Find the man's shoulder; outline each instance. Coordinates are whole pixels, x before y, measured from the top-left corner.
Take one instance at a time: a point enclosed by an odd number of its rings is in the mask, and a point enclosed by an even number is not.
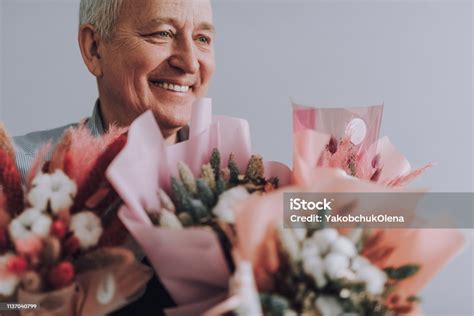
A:
[[[67,128],[77,126],[78,122],[60,127],[52,129],[40,131],[32,132],[24,135],[18,136],[13,137],[13,141],[17,154],[30,155],[34,155],[39,148],[43,145],[49,142],[53,143],[53,144],[57,142]]]

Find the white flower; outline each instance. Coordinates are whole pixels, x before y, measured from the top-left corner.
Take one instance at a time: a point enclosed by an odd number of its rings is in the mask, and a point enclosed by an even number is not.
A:
[[[308,257],[303,260],[303,269],[305,273],[312,277],[315,281],[318,288],[320,288],[324,287],[327,283],[327,281],[325,275],[324,263],[321,257],[317,256],[310,256],[312,257]]]
[[[293,232],[293,233],[297,239],[297,240],[301,242],[305,240],[307,235],[307,229],[305,228],[296,228],[292,230]]]
[[[50,203],[51,211],[55,214],[65,209],[69,209],[73,205],[73,200],[77,192],[76,184],[59,169],[52,174],[47,174],[41,173],[36,176],[32,182],[32,187],[28,193],[28,200],[31,205],[36,208],[43,211],[47,209],[48,202]]]
[[[160,218],[159,222],[160,226],[168,228],[178,229],[182,228],[182,224],[174,213],[169,211],[165,209],[162,209],[160,213]]]
[[[322,316],[338,316],[343,315],[343,310],[336,298],[329,296],[321,295],[323,296],[320,296],[316,299],[315,304],[319,311]]]
[[[328,252],[331,245],[337,238],[339,235],[336,229],[323,229],[317,231],[313,234],[311,238],[315,240],[320,251],[323,254]]]
[[[314,239],[307,239],[303,241],[302,253],[302,257],[303,259],[315,256],[320,256],[320,251]]]
[[[381,270],[374,266],[370,264],[364,266],[356,272],[357,279],[366,283],[366,290],[371,294],[375,295],[379,295],[383,293],[387,279],[387,275]]]
[[[70,225],[70,229],[78,239],[82,249],[86,249],[96,245],[101,237],[103,230],[100,219],[93,213],[89,211],[83,211],[72,216]]]
[[[12,253],[7,253],[0,257],[0,295],[8,297],[14,294],[16,288],[20,282],[19,276],[13,273],[6,271],[6,265],[8,261],[13,255]]]
[[[329,250],[333,253],[339,253],[344,255],[350,258],[354,257],[356,255],[357,251],[354,244],[353,243],[349,238],[340,235],[332,244]]]
[[[249,194],[246,189],[242,186],[238,186],[222,193],[219,198],[217,205],[213,208],[212,212],[219,218],[223,220],[228,223],[234,223],[235,221],[234,208],[238,203],[247,198]]]
[[[40,237],[45,237],[49,234],[52,222],[52,219],[47,215],[43,213],[39,210],[34,208],[30,208],[22,212],[19,216],[12,220],[9,226],[9,233],[12,240],[17,240],[26,239],[34,235]]]
[[[369,260],[366,257],[357,255],[359,256],[357,256],[352,259],[351,268],[351,269],[356,272],[367,265],[369,265],[371,264]]]
[[[324,259],[324,266],[326,273],[331,279],[336,280],[342,278],[346,274],[347,274],[346,270],[348,270],[350,262],[348,257],[342,254],[338,253],[329,253]]]
[[[289,256],[291,260],[295,262],[299,260],[300,256],[300,247],[296,236],[293,229],[288,229],[280,227],[279,226],[278,232],[280,240],[284,249],[285,249]]]

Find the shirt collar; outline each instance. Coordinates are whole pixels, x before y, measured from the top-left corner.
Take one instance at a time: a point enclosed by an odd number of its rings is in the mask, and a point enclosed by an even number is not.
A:
[[[95,104],[94,109],[92,115],[87,121],[86,125],[89,129],[90,130],[92,135],[97,136],[104,134],[105,130],[102,121],[102,117],[100,109],[100,100],[98,99]]]

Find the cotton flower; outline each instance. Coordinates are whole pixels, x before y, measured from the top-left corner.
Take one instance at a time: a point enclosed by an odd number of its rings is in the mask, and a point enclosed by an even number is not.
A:
[[[327,281],[325,275],[324,263],[321,257],[317,256],[313,256],[305,258],[304,257],[303,264],[303,269],[305,273],[312,277],[315,281],[318,288],[320,288],[324,287],[327,283]]]
[[[343,314],[343,310],[336,298],[329,296],[321,295],[323,296],[320,296],[316,299],[315,304],[319,311],[322,316],[336,316],[341,315]]]
[[[366,257],[358,255],[352,259],[351,268],[352,270],[356,272],[358,271],[367,265],[370,265],[370,262]]]
[[[315,241],[319,249],[322,254],[328,252],[331,245],[337,238],[340,234],[334,229],[323,229],[315,232],[312,236],[312,237]]]
[[[183,227],[180,221],[177,216],[173,213],[165,209],[162,209],[160,213],[160,217],[159,222],[160,226],[168,228],[179,229]]]
[[[246,189],[242,186],[238,186],[226,191],[220,195],[217,205],[213,208],[212,212],[219,218],[224,221],[228,223],[234,223],[235,221],[234,211],[233,209],[238,203],[247,198],[249,194]]]
[[[14,294],[16,288],[20,282],[20,277],[17,275],[8,271],[7,270],[7,264],[10,259],[15,256],[11,253],[7,253],[7,254],[0,256],[0,295],[8,297]]]
[[[332,243],[330,248],[332,253],[339,253],[346,256],[350,258],[354,257],[356,255],[357,251],[354,244],[353,243],[349,238],[339,235],[336,240]]]
[[[278,232],[280,240],[284,249],[285,249],[289,256],[291,260],[295,262],[299,260],[300,256],[300,248],[297,237],[294,233],[294,230],[291,229],[279,228]]]
[[[320,251],[314,239],[307,239],[303,241],[302,254],[303,255],[301,255],[303,259],[309,258],[315,256],[320,256]]]
[[[68,209],[72,206],[74,198],[77,192],[77,185],[59,169],[52,174],[46,174],[42,173],[37,175],[32,182],[32,187],[28,193],[27,197],[30,204],[37,209],[44,211],[47,207],[49,202],[52,212],[56,214],[63,210]]]
[[[52,219],[47,215],[43,213],[39,210],[35,208],[30,208],[21,213],[19,216],[12,220],[9,226],[9,232],[10,236],[13,241],[28,239],[35,236],[40,237],[45,237],[49,234],[52,222]]]
[[[72,216],[70,225],[70,229],[78,240],[81,248],[86,249],[91,247],[97,245],[103,231],[100,219],[93,213],[89,211],[83,211]]]
[[[356,272],[356,276],[358,280],[365,282],[367,292],[374,295],[379,295],[383,293],[387,279],[387,275],[381,270],[374,266],[370,264],[368,265],[364,265],[361,269]]]
[[[329,253],[324,259],[324,266],[326,273],[331,279],[336,280],[343,277],[346,273],[349,267],[349,258],[343,254],[337,253]]]

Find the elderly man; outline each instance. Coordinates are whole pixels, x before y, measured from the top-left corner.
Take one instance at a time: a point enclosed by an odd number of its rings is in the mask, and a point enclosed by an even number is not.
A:
[[[182,129],[190,120],[192,105],[196,99],[205,96],[215,68],[213,44],[213,35],[212,12],[210,0],[80,0],[80,25],[78,35],[79,46],[86,68],[96,77],[98,89],[98,98],[91,117],[87,119],[86,124],[95,136],[103,133],[111,123],[126,127],[138,116],[146,110],[152,110],[166,140],[170,143],[174,143],[187,136]],[[38,148],[47,141],[56,141],[69,125],[46,131],[36,132],[14,138],[17,154],[17,162],[24,177]]]
[[[78,35],[79,46],[86,68],[96,77],[98,88],[98,98],[91,117],[87,119],[86,125],[95,136],[105,132],[110,123],[126,127],[139,115],[147,110],[152,110],[163,134],[168,143],[174,143],[186,137],[183,127],[187,125],[191,115],[192,105],[196,99],[205,96],[215,67],[214,61],[212,12],[210,0],[80,0],[80,25]],[[45,142],[58,140],[66,128],[74,124],[50,130],[32,133],[14,138],[18,165],[24,177],[30,166],[36,152]],[[156,305],[166,298],[166,294],[155,279],[148,284],[147,292],[138,303],[118,313],[125,315],[159,315]]]

